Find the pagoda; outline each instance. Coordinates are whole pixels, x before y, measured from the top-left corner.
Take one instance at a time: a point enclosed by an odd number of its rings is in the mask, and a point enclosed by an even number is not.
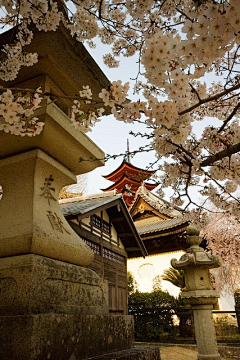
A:
[[[116,189],[118,193],[122,193],[124,199],[128,207],[130,207],[135,197],[136,192],[143,182],[144,182],[146,188],[150,191],[156,188],[157,184],[145,182],[147,180],[157,171],[155,170],[144,170],[133,165],[128,161],[124,159],[118,168],[108,175],[102,176],[107,180],[113,181],[113,184],[106,188],[101,190],[105,192],[110,191]]]

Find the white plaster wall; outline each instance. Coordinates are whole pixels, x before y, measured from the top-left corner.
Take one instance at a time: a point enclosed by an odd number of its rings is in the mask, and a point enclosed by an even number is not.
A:
[[[179,251],[174,253],[158,255],[154,256],[148,256],[144,259],[142,258],[132,259],[128,259],[127,265],[128,269],[134,276],[139,286],[139,291],[144,292],[148,292],[152,291],[152,282],[153,278],[157,275],[163,275],[163,271],[171,266],[170,261],[173,258],[179,259],[185,252]],[[225,293],[222,293],[219,300],[220,310],[227,311],[234,311],[234,297]],[[167,290],[171,295],[175,296],[179,296],[179,289],[175,286],[168,282],[162,280],[162,290]]]
[[[127,264],[128,270],[132,273],[136,280],[139,286],[139,291],[144,292],[148,292],[152,291],[152,282],[153,278],[157,275],[163,275],[163,271],[171,266],[170,261],[173,257],[179,259],[185,252],[180,251],[174,253],[158,255],[154,256],[147,256],[145,259],[141,258],[133,259],[129,259]],[[166,281],[162,281],[162,290],[167,290],[171,294],[178,297],[179,289],[175,286]]]

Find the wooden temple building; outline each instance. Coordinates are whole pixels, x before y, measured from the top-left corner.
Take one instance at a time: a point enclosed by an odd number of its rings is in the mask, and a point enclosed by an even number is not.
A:
[[[189,224],[189,219],[183,215],[183,211],[179,207],[175,206],[163,199],[152,193],[142,184],[138,189],[135,195],[135,197],[129,209],[131,215],[138,232],[141,237],[148,252],[148,255],[153,255],[166,253],[181,250],[185,248],[185,242],[182,236]]]
[[[105,189],[103,193],[60,200],[60,206],[63,214],[73,229],[90,247],[94,253],[94,260],[88,267],[96,272],[100,277],[108,282],[109,306],[110,313],[114,315],[127,314],[127,259],[142,258],[148,255],[156,255],[181,249],[181,236],[190,222],[184,217],[181,209],[151,193],[157,185],[146,182],[156,171],[141,170],[124,160],[119,167],[104,178],[113,180],[114,184]]]
[[[73,229],[87,244],[94,251],[94,260],[88,267],[96,272],[100,277],[108,282],[109,306],[110,313],[114,315],[127,314],[127,259],[137,257],[145,257],[147,253],[146,249],[138,233],[121,194],[115,190],[104,193],[71,198],[60,200],[60,206],[63,214]]]
[[[184,248],[184,243],[181,237],[189,224],[188,218],[183,215],[183,210],[150,192],[157,187],[156,183],[145,182],[157,171],[144,170],[134,166],[129,162],[124,160],[118,168],[108,175],[105,175],[104,178],[113,182],[113,184],[102,190],[105,192],[115,189],[122,194],[138,232],[142,239],[149,255],[155,255],[179,250]]]

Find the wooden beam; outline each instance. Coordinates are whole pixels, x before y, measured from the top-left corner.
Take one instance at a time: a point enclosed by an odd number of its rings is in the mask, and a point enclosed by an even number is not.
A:
[[[119,222],[126,221],[126,218],[123,216],[119,216],[117,217],[110,217],[111,222]]]
[[[140,251],[140,248],[136,247],[127,247],[124,249],[128,252],[135,251]]]
[[[131,232],[125,232],[121,233],[118,233],[118,235],[120,238],[124,237],[133,236],[133,233]]]

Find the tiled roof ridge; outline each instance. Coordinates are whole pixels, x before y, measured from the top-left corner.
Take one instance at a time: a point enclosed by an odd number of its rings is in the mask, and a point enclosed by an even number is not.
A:
[[[119,170],[120,170],[123,165],[125,164],[131,168],[136,169],[134,170],[139,170],[146,173],[154,173],[158,170],[157,169],[153,170],[147,170],[147,169],[145,170],[136,166],[129,162],[124,159],[120,165],[114,170],[109,174],[107,175],[101,175],[105,178],[109,177]]]
[[[176,210],[180,212],[183,212],[183,210],[175,206],[163,199],[150,192],[144,185],[144,183],[142,183],[142,184],[138,189],[135,195],[135,197],[129,209],[130,212],[132,208],[133,208],[135,203],[136,203],[138,196],[141,196],[147,203],[158,211],[166,215],[170,216],[172,215],[169,215],[169,211],[164,211],[164,209],[169,210]],[[155,201],[154,200],[150,198],[149,194],[150,194],[158,199]],[[160,205],[158,202],[157,204],[157,200],[159,201],[163,204]],[[176,216],[172,216],[173,218],[178,217]]]
[[[115,188],[114,190],[106,192],[93,194],[89,195],[76,197],[64,199],[59,200],[59,203],[62,204],[68,203],[81,201],[91,199],[106,197],[110,196],[114,196],[118,195],[118,197],[121,197],[121,194],[118,194],[117,190]]]
[[[141,235],[158,231],[164,230],[168,230],[172,228],[177,226],[182,225],[189,222],[189,220],[185,214],[182,218],[179,217],[171,219],[166,220],[158,223],[154,223],[147,225],[141,225],[141,219],[140,221],[135,223],[137,229],[140,235]]]

